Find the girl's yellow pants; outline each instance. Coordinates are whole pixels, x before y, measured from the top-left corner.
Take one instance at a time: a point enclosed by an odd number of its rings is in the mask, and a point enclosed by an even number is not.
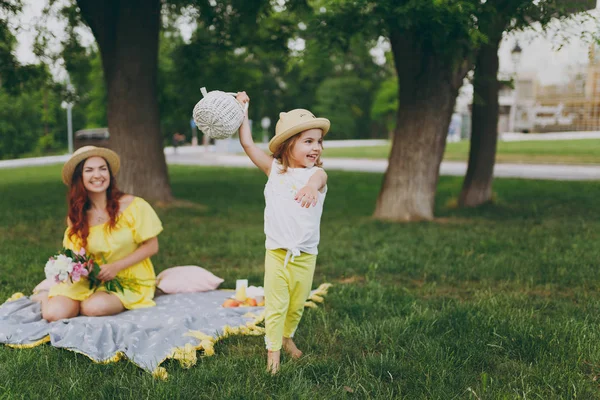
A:
[[[317,255],[302,253],[298,256],[293,257],[284,266],[289,251],[284,249],[266,250],[264,283],[265,297],[265,340],[267,349],[273,351],[281,350],[283,337],[293,337],[302,316],[305,303],[310,294],[316,262]]]

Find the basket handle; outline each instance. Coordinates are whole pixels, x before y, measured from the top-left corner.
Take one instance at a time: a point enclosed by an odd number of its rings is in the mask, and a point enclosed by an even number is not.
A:
[[[243,108],[244,106],[244,111],[245,113],[248,109],[249,105],[248,101],[247,103],[244,103]],[[233,96],[234,97],[238,96],[237,95],[237,92],[225,92],[225,93]]]
[[[202,87],[200,90],[204,98],[207,94],[207,91],[205,87]],[[223,92],[225,93],[233,96],[234,98],[237,94],[237,92]],[[245,103],[244,106],[244,112],[246,112],[248,110],[249,104],[250,103]]]

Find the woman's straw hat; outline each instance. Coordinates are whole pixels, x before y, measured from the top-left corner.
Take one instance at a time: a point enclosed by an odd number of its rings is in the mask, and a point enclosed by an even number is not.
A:
[[[113,175],[118,173],[120,166],[120,158],[115,152],[109,149],[93,146],[84,146],[73,153],[71,157],[64,165],[62,171],[62,180],[68,187],[71,183],[73,174],[77,165],[82,161],[95,156],[103,157],[109,165]]]
[[[323,118],[317,118],[309,111],[305,109],[295,109],[286,113],[284,112],[280,113],[280,117],[276,125],[276,131],[274,136],[269,143],[269,150],[274,153],[283,142],[293,136],[301,132],[311,129],[317,128],[323,130],[323,137],[329,131],[330,125],[330,120]]]

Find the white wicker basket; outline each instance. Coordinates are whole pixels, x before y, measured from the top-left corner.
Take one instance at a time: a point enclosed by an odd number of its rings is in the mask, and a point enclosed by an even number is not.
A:
[[[248,104],[242,106],[235,98],[236,93],[230,93],[215,90],[207,93],[206,88],[202,87],[201,90],[203,97],[195,106],[193,110],[193,120],[201,131],[211,138],[218,139],[224,139],[230,137],[237,132],[243,121]]]

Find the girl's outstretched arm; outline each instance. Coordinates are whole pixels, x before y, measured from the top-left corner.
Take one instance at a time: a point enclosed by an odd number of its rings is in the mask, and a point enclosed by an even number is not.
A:
[[[309,208],[311,205],[314,206],[318,203],[318,192],[323,192],[324,187],[327,183],[327,175],[324,170],[320,169],[320,170],[314,173],[309,180],[305,186],[299,190],[295,196],[295,200],[303,207]]]
[[[273,159],[272,157],[268,155],[253,142],[252,135],[248,118],[248,113],[247,111],[244,120],[239,130],[239,136],[240,142],[245,152],[254,164],[268,176],[269,175]],[[249,102],[249,98],[245,92],[239,92],[235,98],[242,104]]]

